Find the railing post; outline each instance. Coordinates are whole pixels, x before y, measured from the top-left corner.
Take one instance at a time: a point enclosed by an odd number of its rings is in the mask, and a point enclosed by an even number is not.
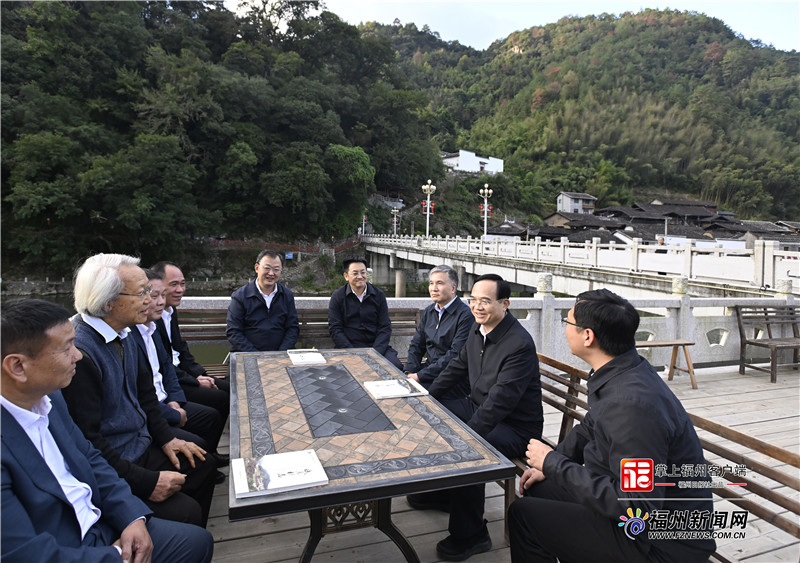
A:
[[[752,284],[758,287],[763,286],[765,282],[764,271],[764,240],[755,240],[753,250],[753,277]]]
[[[562,265],[566,264],[566,259],[565,261],[567,255],[566,250],[569,244],[567,237],[560,237],[560,252],[559,263]]]
[[[600,243],[600,238],[594,236],[591,241],[591,247],[590,262],[593,267],[598,267],[598,246]]]
[[[763,281],[762,285],[772,285],[773,287],[776,285],[775,272],[775,253],[778,248],[778,241],[764,241],[764,255],[763,266],[764,270],[763,275]]]
[[[546,354],[548,353],[543,351],[553,351],[557,350],[557,339],[562,337],[561,331],[553,329],[560,325],[560,318],[556,318],[552,282],[552,273],[538,273],[537,288],[537,297],[541,297],[542,303],[539,326],[539,339],[536,343],[537,349],[541,352]]]
[[[631,249],[631,272],[639,272],[639,256],[642,239],[640,238],[634,238],[632,242]],[[646,251],[646,248],[643,250]]]
[[[690,298],[687,294],[688,286],[688,277],[672,277],[672,293],[674,297],[680,298],[680,305],[677,311],[676,326],[675,324],[676,332],[674,336],[677,339],[683,339],[694,340],[694,318],[690,304]]]
[[[695,257],[696,253],[695,252],[694,241],[689,240],[685,242],[684,251],[684,259],[683,270],[682,275],[687,278],[691,278],[693,270],[693,261]]]

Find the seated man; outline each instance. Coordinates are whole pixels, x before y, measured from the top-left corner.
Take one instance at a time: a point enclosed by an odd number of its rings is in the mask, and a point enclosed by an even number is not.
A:
[[[283,267],[281,255],[271,250],[264,250],[259,253],[255,263],[256,278],[232,294],[227,316],[227,327],[226,334],[231,346],[231,351],[280,351],[293,349],[298,340],[299,332],[298,317],[292,292],[287,288],[278,282]]]
[[[99,254],[87,259],[76,273],[74,286],[75,306],[79,313],[73,319],[76,346],[83,354],[71,384],[61,391],[73,420],[122,478],[127,481],[133,493],[143,499],[158,517],[205,526],[213,493],[216,463],[196,444],[176,438],[161,413],[153,385],[153,376],[146,362],[141,362],[135,345],[128,336],[132,326],[144,322],[151,297],[147,279],[136,258],[117,254]]]
[[[160,319],[165,303],[166,289],[158,273],[148,269],[145,272],[152,288],[151,295],[151,302],[147,310],[145,323],[136,325],[136,331],[131,331],[130,336],[136,344],[141,360],[149,366],[153,375],[154,388],[164,417],[177,437],[197,444],[216,458],[220,457],[216,450],[224,428],[224,422],[218,412],[211,407],[188,401],[180,385],[169,355],[156,331],[155,321]],[[218,472],[215,481],[218,485],[225,479],[224,473]]]
[[[404,370],[408,376],[422,384],[425,388],[429,388],[437,376],[462,349],[467,339],[474,320],[469,308],[456,294],[458,275],[454,269],[444,264],[431,269],[429,276],[429,293],[433,302],[422,313],[421,320],[409,347],[408,358]],[[464,398],[468,393],[468,387],[465,380],[465,385],[457,392]]]
[[[60,306],[40,300],[22,300],[3,304],[0,325],[2,352],[0,388],[2,411],[2,449],[0,459],[2,464],[1,557],[3,561],[115,562],[130,561],[151,561],[196,563],[211,561],[214,540],[207,531],[196,526],[147,517],[151,512],[146,505],[132,494],[128,486],[93,446],[84,437],[71,419],[59,390],[70,383],[82,354],[74,347],[74,330],[69,321],[69,313]]]
[[[166,349],[172,356],[176,373],[187,400],[214,408],[218,411],[224,424],[228,419],[230,404],[228,380],[208,376],[204,367],[197,362],[189,349],[189,345],[180,334],[177,309],[181,302],[186,286],[184,275],[178,266],[169,262],[159,262],[150,268],[161,275],[167,290],[166,303],[161,319],[156,322],[158,332]],[[218,466],[225,466],[228,462],[227,456],[221,455],[217,460]]]
[[[389,345],[391,334],[391,325],[385,293],[367,282],[367,261],[362,258],[350,258],[343,261],[345,279],[347,283],[332,294],[329,304],[328,318],[329,322],[329,332],[336,348],[374,348],[400,370],[404,369],[395,350]]]
[[[522,455],[530,435],[541,436],[543,421],[540,379],[536,349],[530,334],[509,312],[510,285],[495,273],[478,277],[472,288],[469,302],[475,321],[465,346],[432,383],[429,393],[508,458]],[[475,554],[490,550],[492,543],[483,515],[485,497],[483,485],[474,485],[447,491],[408,496],[409,504],[415,508],[450,508],[449,536],[437,544],[437,554],[446,561],[461,561]],[[470,396],[457,399],[446,399],[446,393],[467,383]],[[450,506],[441,506],[448,501]]]
[[[657,511],[665,511],[671,522],[674,513],[709,514],[713,512],[710,488],[684,488],[679,486],[680,477],[661,477],[657,480],[670,485],[632,493],[630,485],[623,490],[621,461],[633,458],[647,458],[653,464],[665,464],[667,468],[705,465],[704,455],[692,423],[679,401],[646,360],[639,356],[635,348],[635,334],[639,324],[639,314],[629,302],[607,290],[602,289],[581,293],[564,321],[566,336],[571,352],[588,363],[592,368],[588,382],[588,411],[585,417],[554,450],[537,440],[531,440],[527,452],[529,468],[522,476],[519,490],[526,495],[514,503],[508,512],[512,561],[520,563],[567,561],[656,561],[705,562],[715,549],[714,539],[650,539],[647,533],[638,533],[633,540],[621,523],[621,516],[641,516],[648,529]],[[668,529],[689,535],[704,531],[687,529],[685,523]],[[711,478],[691,476],[690,481],[707,480]]]

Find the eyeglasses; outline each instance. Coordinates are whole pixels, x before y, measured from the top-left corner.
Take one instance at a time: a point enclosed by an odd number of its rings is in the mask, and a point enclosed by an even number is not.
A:
[[[367,275],[367,271],[365,270],[361,270],[359,271],[351,271],[347,273],[351,276],[356,276],[363,277]]]
[[[566,317],[560,319],[562,323],[562,324],[566,324],[571,325],[583,330],[587,328],[589,328],[580,325],[573,322],[570,322]]]
[[[137,297],[142,299],[148,294],[152,292],[152,286],[148,285],[145,289],[138,293],[130,293],[120,292],[118,295],[130,296]]]
[[[481,299],[475,298],[470,297],[466,299],[470,307],[476,307],[479,305],[482,307],[487,307],[497,300],[486,298],[479,298]]]
[[[264,272],[268,273],[272,273],[279,274],[282,272],[282,268],[280,267],[273,268],[271,267],[259,265],[259,268],[263,270]]]

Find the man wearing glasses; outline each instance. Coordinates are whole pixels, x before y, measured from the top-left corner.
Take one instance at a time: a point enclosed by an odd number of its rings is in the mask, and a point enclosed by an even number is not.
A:
[[[82,353],[71,384],[62,391],[71,416],[86,437],[129,485],[132,492],[146,502],[155,515],[161,518],[205,526],[213,493],[216,463],[196,444],[176,438],[162,414],[153,384],[153,377],[148,365],[140,360],[135,343],[128,336],[131,327],[146,321],[151,289],[137,258],[118,254],[98,254],[87,259],[76,273],[74,292],[77,315],[72,319],[75,330],[75,345]]]
[[[520,479],[520,493],[525,495],[513,503],[508,512],[512,562],[531,563],[565,561],[706,562],[716,546],[702,518],[698,520],[673,518],[682,514],[700,515],[713,513],[710,479],[703,468],[702,477],[692,472],[685,480],[695,484],[703,480],[702,487],[681,487],[682,471],[657,478],[664,487],[653,486],[652,464],[664,464],[666,468],[706,467],[704,454],[690,418],[676,396],[635,348],[635,336],[641,318],[629,301],[604,288],[580,293],[565,320],[565,334],[571,353],[591,366],[588,388],[588,413],[554,450],[537,439],[531,439],[526,454],[529,467]],[[650,538],[648,532],[631,535],[620,519],[625,513],[632,517],[634,512],[642,523],[658,511],[669,519],[674,538]],[[650,466],[650,476],[640,472],[638,461]]]
[[[507,457],[517,457],[524,452],[529,438],[541,436],[543,421],[540,379],[536,349],[530,334],[508,311],[510,294],[510,285],[495,273],[478,277],[472,288],[469,302],[475,321],[464,347],[431,384],[429,393]],[[484,485],[473,485],[449,491],[449,536],[437,544],[437,553],[444,561],[459,561],[491,549],[492,543],[483,515],[484,503]],[[465,382],[469,384],[469,396],[461,399],[447,399],[447,392]],[[418,497],[425,501],[426,495],[411,495],[411,501]],[[438,491],[432,494],[441,497],[442,493]]]
[[[343,261],[345,279],[347,283],[332,294],[329,304],[328,318],[329,322],[329,332],[336,348],[374,348],[400,370],[404,369],[395,350],[389,345],[391,334],[391,325],[385,293],[367,282],[367,261],[363,258],[349,258]]]
[[[299,336],[298,318],[293,293],[278,281],[282,272],[282,257],[272,250],[264,250],[259,253],[255,263],[256,278],[232,294],[227,316],[227,327],[226,334],[231,346],[231,351],[281,351],[294,348]]]

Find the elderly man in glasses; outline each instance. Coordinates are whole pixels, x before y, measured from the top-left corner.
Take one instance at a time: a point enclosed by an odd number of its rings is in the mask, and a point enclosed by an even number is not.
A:
[[[279,282],[283,267],[281,255],[271,250],[264,250],[259,253],[255,263],[256,278],[232,294],[227,316],[227,327],[226,334],[231,346],[231,351],[281,351],[294,348],[299,336],[298,318],[293,293]]]
[[[76,273],[74,292],[77,314],[73,319],[76,347],[81,353],[72,382],[61,392],[76,424],[122,478],[126,480],[134,494],[144,500],[157,517],[205,526],[213,493],[216,463],[196,444],[176,438],[162,414],[153,384],[153,376],[148,365],[140,360],[136,344],[129,337],[130,327],[145,322],[151,299],[151,288],[137,258],[119,254],[98,254],[87,259]]]
[[[468,300],[476,323],[472,326],[466,343],[460,352],[434,380],[429,390],[432,395],[508,458],[519,456],[525,451],[529,438],[541,436],[543,421],[540,379],[536,349],[530,334],[508,311],[510,292],[510,285],[495,273],[477,277]],[[484,485],[473,485],[449,491],[410,495],[408,499],[411,507],[444,509],[450,511],[449,536],[437,544],[437,554],[445,561],[459,561],[491,549],[492,543],[483,515],[484,501]],[[448,392],[466,382],[469,386],[469,396],[461,399],[447,399]]]

